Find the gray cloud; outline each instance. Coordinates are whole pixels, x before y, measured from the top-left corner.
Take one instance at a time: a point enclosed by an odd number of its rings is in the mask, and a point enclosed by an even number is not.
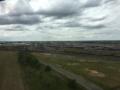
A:
[[[94,29],[99,29],[106,28],[106,26],[101,24],[101,25],[89,26],[85,25],[81,26],[89,30]]]
[[[59,3],[59,0],[56,0],[55,4],[52,6],[53,7],[47,10],[39,11],[39,15],[40,14],[47,16],[61,17],[63,17],[75,15],[79,13],[80,13],[80,5],[79,0],[72,0],[66,1],[68,0],[64,1],[66,0],[61,0]]]
[[[63,25],[66,27],[71,27],[69,28],[74,27],[72,28],[77,27],[82,27],[80,26],[82,25],[77,22],[68,22]]]
[[[102,0],[88,0],[86,4],[83,6],[86,8],[92,7],[96,7],[100,5],[101,5]]]
[[[85,7],[94,7],[100,5],[100,2],[102,1],[98,0],[88,0],[85,5],[82,6],[82,5],[79,0],[75,0],[77,1],[73,0],[68,1],[60,0],[62,1],[56,0],[51,0],[55,2],[54,3],[50,5],[52,6],[46,10],[40,10],[36,12],[33,12],[33,11],[30,5],[29,6],[29,2],[24,0],[18,0],[12,11],[8,14],[10,15],[2,16],[0,16],[0,23],[1,25],[10,24],[35,24],[40,22],[39,17],[36,15],[40,15],[50,17],[55,17],[55,19],[57,18],[61,18],[69,16],[69,18],[73,18],[77,16],[82,16],[82,13]],[[74,26],[76,25],[71,25]]]
[[[86,2],[85,2],[81,0],[52,0],[48,1],[50,2],[48,6],[40,4],[41,5],[45,7],[45,8],[40,7],[36,12],[33,8],[33,7],[30,6],[29,1],[30,0],[18,0],[16,4],[14,6],[9,13],[5,14],[3,9],[0,13],[4,13],[3,14],[0,14],[0,33],[4,33],[2,38],[2,34],[0,34],[0,40],[8,37],[14,37],[10,39],[14,39],[15,32],[21,31],[22,33],[25,32],[26,34],[23,35],[28,35],[29,36],[23,36],[27,39],[26,40],[30,39],[26,37],[31,36],[30,40],[31,39],[38,39],[42,40],[43,39],[48,40],[46,39],[52,38],[49,40],[62,40],[66,39],[71,40],[75,40],[94,38],[101,35],[97,35],[105,32],[105,29],[108,29],[108,32],[115,28],[117,28],[120,26],[115,24],[117,23],[113,23],[109,25],[110,22],[117,22],[118,25],[119,23],[120,22],[114,19],[119,17],[117,16],[120,16],[120,13],[118,12],[120,8],[119,5],[118,0],[86,0]],[[2,3],[0,3],[0,7],[5,8],[5,4],[2,6],[1,7]],[[18,39],[23,39],[23,37],[15,35],[20,38]],[[11,34],[7,33],[11,30]],[[113,11],[115,11],[118,13],[113,13]],[[29,35],[26,33],[28,33],[29,31]],[[100,38],[104,38],[106,37],[102,37]],[[3,31],[7,30],[6,31],[6,32]],[[11,25],[11,29],[10,27]]]
[[[0,25],[4,25],[13,24],[24,24],[22,25],[26,24],[24,25],[28,24],[27,25],[35,24],[40,22],[39,18],[35,15],[36,16],[32,15],[27,15],[13,16],[9,15],[7,16],[0,16]]]
[[[29,2],[26,0],[18,0],[15,5],[14,7],[10,13],[10,14],[15,15],[29,14],[34,14],[34,13],[30,5],[29,6]]]
[[[75,27],[79,28],[83,28],[91,30],[92,29],[101,29],[106,27],[106,26],[101,24],[97,25],[86,25],[80,24],[80,23],[76,21],[77,22],[73,21],[75,22],[68,22],[64,24],[63,25],[63,26],[71,28],[77,28]]]
[[[33,24],[40,23],[40,19],[32,10],[30,6],[26,0],[18,0],[15,5],[14,7],[13,5],[12,11],[11,9],[10,13],[4,15],[0,15],[0,25],[5,25],[16,24],[31,25]],[[1,8],[3,9],[7,9],[7,6],[5,6],[3,7],[1,3]],[[7,1],[6,1],[2,4],[7,5]],[[1,13],[5,13],[3,12],[1,11]]]
[[[107,3],[114,2],[118,2],[120,0],[104,0],[102,1],[106,4]]]
[[[104,17],[92,19],[89,19],[89,20],[94,22],[97,21],[101,21],[106,19],[107,17],[108,16],[104,16]]]

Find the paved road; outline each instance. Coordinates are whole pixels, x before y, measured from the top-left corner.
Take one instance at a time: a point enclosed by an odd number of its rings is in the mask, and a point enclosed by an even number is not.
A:
[[[18,66],[17,62],[17,58],[15,53],[7,52],[0,52],[0,63],[4,64],[2,65],[3,73],[2,72],[3,76],[2,81],[1,80],[0,90],[24,90],[24,87],[21,76],[19,64]],[[2,60],[1,58],[2,56]]]
[[[41,63],[45,65],[49,65],[52,69],[65,76],[70,79],[72,79],[76,80],[76,82],[84,87],[88,90],[104,90],[102,88],[91,82],[82,77],[83,76],[77,75],[61,68],[56,65],[52,65],[44,62],[40,60],[40,64]]]

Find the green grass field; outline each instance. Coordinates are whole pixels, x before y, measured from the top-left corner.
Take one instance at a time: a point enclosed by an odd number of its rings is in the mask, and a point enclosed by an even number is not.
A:
[[[76,88],[76,90],[85,90],[84,89],[84,88],[80,86],[75,86],[71,87],[71,83],[73,83],[73,81],[66,78],[53,70],[49,70],[49,69],[47,66],[43,65],[40,64],[40,67],[38,67],[39,65],[38,63],[37,65],[35,57],[29,57],[28,60],[30,60],[31,59],[35,61],[30,61],[30,63],[28,63],[32,66],[28,66],[25,61],[25,63],[24,65],[20,65],[21,67],[21,69],[19,69],[19,64],[17,64],[17,56],[16,52],[14,52],[0,51],[0,90],[14,90],[12,84],[15,84],[17,89],[17,90],[21,90],[21,86],[23,88],[25,88],[25,90],[75,90],[75,89],[75,87],[80,87],[78,88],[80,89]],[[74,56],[58,54],[40,53],[33,53],[38,59],[44,61],[44,62],[52,64],[65,69],[76,74],[81,75],[92,82],[102,87],[106,90],[119,90],[120,88],[120,61],[113,61],[116,60],[116,57],[95,56],[89,55],[80,55]],[[24,82],[22,83],[21,84],[21,79]],[[35,67],[34,69],[34,65],[35,63]],[[5,82],[7,83],[2,83]],[[10,88],[12,89],[7,89]],[[21,71],[21,75],[20,73]],[[16,83],[17,81],[17,85]]]
[[[19,55],[15,53],[17,52],[7,51],[0,51],[0,90],[85,90],[82,86],[78,85],[74,80],[69,79],[65,77],[53,70],[49,67],[39,63],[35,57],[31,55],[27,55],[23,54],[25,58],[20,58]],[[21,61],[19,61],[19,59],[21,59]],[[18,61],[17,59],[18,58]]]
[[[50,63],[54,65],[58,65],[58,66],[70,71],[79,75],[81,75],[85,77],[87,79],[99,85],[105,89],[106,90],[115,90],[120,89],[120,61],[114,61],[115,58],[114,57],[110,58],[112,57],[98,56],[90,56],[86,55],[82,56],[82,55],[78,57],[79,56],[75,56],[63,55],[57,54],[41,53],[42,54],[38,53],[34,53],[34,55],[45,62]]]
[[[68,79],[65,77],[56,72],[49,67],[39,63],[35,57],[29,54],[30,55],[26,54],[28,55],[23,54],[22,58],[20,58],[19,62],[21,66],[23,79],[24,80],[24,84],[29,87],[27,88],[30,90],[85,90],[84,88],[80,86],[75,82],[72,80]],[[21,57],[20,54],[19,56]]]

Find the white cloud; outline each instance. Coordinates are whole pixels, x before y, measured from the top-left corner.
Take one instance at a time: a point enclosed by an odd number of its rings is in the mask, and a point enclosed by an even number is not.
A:
[[[3,35],[0,35],[0,40],[8,40],[9,37],[9,40],[74,40],[103,39],[120,39],[120,36],[118,36],[120,25],[119,27],[120,21],[119,19],[120,15],[119,11],[120,7],[120,0],[31,0],[29,3],[29,0],[10,0],[1,3],[0,1],[0,33],[3,33]],[[107,33],[109,33],[108,37],[106,37]],[[21,33],[25,32],[24,33],[24,34]],[[115,37],[112,36],[117,36]]]

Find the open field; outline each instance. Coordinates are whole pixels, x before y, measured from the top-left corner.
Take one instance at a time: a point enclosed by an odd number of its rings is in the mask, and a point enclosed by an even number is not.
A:
[[[17,56],[15,52],[0,51],[0,90],[24,90],[24,87],[21,76],[21,71],[17,62]]]
[[[39,89],[45,90],[73,90],[73,86],[71,89],[71,82],[74,86],[74,90],[76,86],[80,88],[75,90],[83,90],[85,86],[87,90],[120,90],[120,46],[119,48],[120,42],[116,42],[110,43],[106,42],[33,42],[17,43],[13,43],[9,42],[11,43],[5,43],[1,44],[0,49],[1,50],[7,50],[5,51],[0,51],[0,90],[17,90],[29,90],[41,90]],[[19,54],[16,54],[16,51],[22,51],[24,58],[20,59],[23,61],[21,65],[20,62],[17,62]],[[30,53],[30,56],[25,54],[25,52],[36,52],[31,55]],[[28,60],[30,63],[24,61]],[[49,70],[47,71],[46,72],[46,67]],[[34,63],[35,65],[36,68],[34,68]],[[37,60],[37,64],[36,65],[36,60]],[[38,69],[39,64],[40,66]]]
[[[27,64],[20,63],[18,60],[18,54],[16,52],[8,51],[0,51],[0,90],[86,90],[85,88],[77,84],[76,81],[67,78],[63,76],[55,71],[51,69],[51,67],[43,65],[38,62],[37,63],[39,64],[36,64],[36,60],[34,56],[31,56],[23,54],[25,56],[23,57],[27,57],[26,59],[24,58],[22,58],[22,62],[24,62]],[[28,62],[24,61],[27,60]],[[39,66],[40,64],[40,68]]]
[[[77,82],[71,79],[69,79],[63,76],[57,72],[52,69],[52,68],[47,65],[41,64],[33,55],[26,53],[20,53],[18,54],[19,58],[18,56],[18,61],[21,67],[22,71],[22,77],[24,81],[24,84],[27,85],[28,89],[29,90],[86,90],[86,89],[76,83]]]
[[[119,90],[120,88],[120,61],[117,60],[119,59],[118,57],[116,62],[116,57],[112,57],[111,59],[111,57],[99,56],[86,55],[82,56],[73,56],[57,54],[41,53],[34,53],[34,55],[35,55],[41,60],[47,63],[49,63],[53,65],[55,65],[59,67],[61,67],[74,73],[78,75],[82,75],[83,76],[87,79],[97,84],[102,87],[106,90]]]

